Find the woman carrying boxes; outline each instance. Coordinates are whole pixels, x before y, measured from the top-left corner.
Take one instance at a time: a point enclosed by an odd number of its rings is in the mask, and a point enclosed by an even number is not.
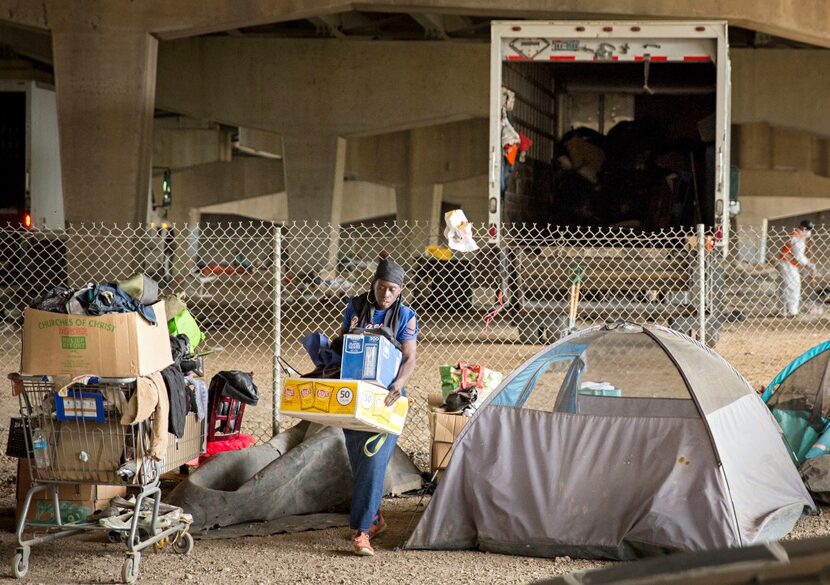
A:
[[[405,274],[404,269],[390,258],[388,253],[381,252],[377,269],[368,292],[351,298],[345,311],[343,323],[343,334],[353,333],[376,332],[386,337],[400,349],[402,356],[400,368],[394,382],[389,386],[385,404],[390,408],[405,393],[404,386],[414,372],[418,329],[418,318],[416,312],[402,303],[401,296]],[[385,529],[385,522],[380,510],[385,473],[397,441],[397,436],[392,434],[383,435],[377,440],[374,433],[349,429],[344,429],[345,440],[353,475],[353,488],[350,521],[353,551],[360,556],[372,556],[374,552],[369,540]]]

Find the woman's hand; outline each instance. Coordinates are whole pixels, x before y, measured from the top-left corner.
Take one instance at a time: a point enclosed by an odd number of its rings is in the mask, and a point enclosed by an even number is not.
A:
[[[386,407],[392,407],[395,403],[402,395],[402,389],[396,381],[392,384],[388,390],[388,394],[385,398],[385,403]]]

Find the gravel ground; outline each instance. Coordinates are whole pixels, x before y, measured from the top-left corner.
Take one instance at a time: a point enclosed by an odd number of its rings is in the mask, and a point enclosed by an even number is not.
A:
[[[522,583],[576,571],[605,566],[609,564],[564,557],[553,559],[537,559],[475,552],[401,551],[396,549],[408,533],[406,528],[418,503],[417,497],[386,500],[385,509],[390,528],[376,539],[376,555],[370,559],[351,556],[347,529],[333,529],[267,537],[249,537],[241,539],[196,541],[192,554],[183,557],[166,550],[160,553],[150,552],[142,554],[139,577],[144,583],[205,585],[233,580],[238,585],[281,584],[343,584],[422,585],[426,582],[452,585],[472,583]],[[123,545],[110,544],[96,534],[32,548],[28,583],[112,583],[118,580],[125,550]],[[830,509],[824,509],[821,515],[803,518],[789,538],[805,538],[830,534]],[[0,569],[0,577],[11,582],[10,559],[14,553],[15,537],[9,532],[1,532],[0,537],[4,564]]]
[[[395,551],[407,533],[406,527],[418,502],[416,497],[389,499],[384,506],[390,529],[376,538],[376,555],[371,558],[360,558],[350,555],[349,529],[333,529],[267,537],[250,537],[241,539],[196,541],[192,554],[182,557],[168,551],[142,554],[139,576],[144,583],[171,584],[189,583],[204,585],[233,580],[237,585],[278,584],[356,584],[422,585],[426,582],[448,584],[481,583],[519,583],[601,565],[593,562],[566,558],[552,559],[536,559],[472,552]],[[119,578],[125,548],[92,535],[33,548],[27,581],[35,583],[112,583]],[[10,559],[14,553],[15,539],[12,533],[2,532],[0,538],[5,563],[0,569],[0,576],[11,577]]]

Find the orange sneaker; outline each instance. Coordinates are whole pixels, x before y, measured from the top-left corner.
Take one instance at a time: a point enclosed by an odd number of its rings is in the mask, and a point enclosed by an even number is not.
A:
[[[374,550],[370,543],[368,533],[355,531],[352,536],[352,545],[354,554],[360,556],[374,556]]]
[[[368,537],[370,540],[381,533],[386,530],[386,524],[384,519],[382,513],[379,512],[368,533]]]

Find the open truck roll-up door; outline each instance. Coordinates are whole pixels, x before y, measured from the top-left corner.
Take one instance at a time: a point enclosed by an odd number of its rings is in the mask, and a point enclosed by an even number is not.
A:
[[[490,148],[488,200],[490,243],[500,243],[502,223],[535,223],[557,225],[610,227],[617,224],[649,231],[672,227],[690,227],[699,222],[723,234],[724,249],[728,237],[729,191],[729,71],[727,26],[725,22],[674,22],[518,21],[492,23],[490,110]],[[707,148],[706,154],[692,159],[695,192],[687,211],[663,212],[660,221],[640,221],[623,213],[617,217],[564,217],[556,212],[556,202],[570,195],[566,189],[542,185],[550,167],[556,167],[557,148],[567,133],[587,124],[596,136],[606,135],[619,120],[628,122],[656,118],[660,121],[681,119],[689,122],[684,126],[678,124],[666,130],[668,140],[697,140]],[[514,190],[506,176],[516,168],[507,163],[505,142],[513,129],[534,141],[527,154],[526,173],[514,181],[521,185]],[[645,209],[655,204],[648,195],[639,194],[633,205]],[[505,88],[515,102],[515,110],[505,113]],[[586,115],[585,104],[598,104],[596,115]],[[511,122],[509,130],[504,130],[505,116]]]

